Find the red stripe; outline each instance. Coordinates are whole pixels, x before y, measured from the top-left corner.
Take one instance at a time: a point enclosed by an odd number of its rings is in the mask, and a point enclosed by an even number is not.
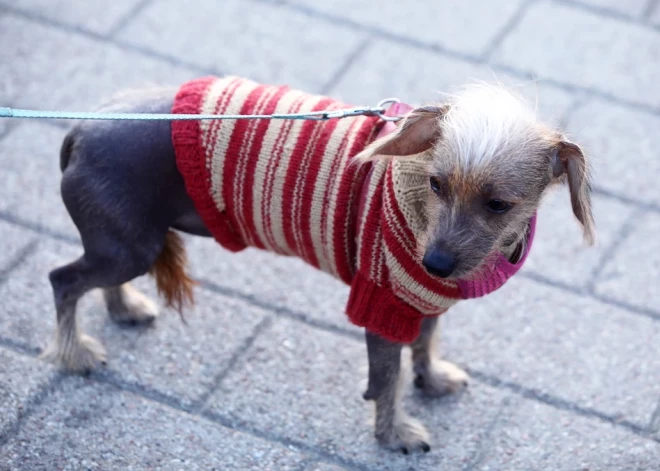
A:
[[[202,132],[200,122],[195,120],[173,121],[171,125],[172,142],[175,150],[177,168],[184,178],[186,189],[206,227],[214,235],[215,239],[229,250],[234,251],[242,250],[245,246],[228,230],[226,217],[217,210],[217,206],[211,195],[211,180],[205,153],[202,144]],[[172,113],[183,114],[199,114],[202,108],[205,97],[216,78],[211,77],[200,79],[186,83],[179,90],[172,106]]]
[[[280,130],[275,143],[272,154],[268,161],[266,172],[264,193],[261,208],[267,240],[269,245],[278,251],[281,251],[277,244],[274,234],[271,215],[272,215],[273,195],[275,179],[274,176],[279,165],[283,154],[288,137],[295,123],[295,120],[287,120]],[[286,113],[297,113],[304,103],[305,96],[301,94],[292,104]]]
[[[296,234],[299,229],[296,225],[296,206],[301,201],[296,201],[297,185],[298,176],[304,163],[307,150],[310,145],[314,145],[311,141],[318,136],[318,128],[320,123],[316,121],[306,121],[302,126],[301,131],[297,137],[296,144],[292,152],[289,164],[287,169],[283,191],[282,208],[282,215],[285,239],[289,248],[300,255],[301,249],[296,242]],[[311,111],[318,111],[326,109],[332,102],[330,98],[326,98],[318,101]]]
[[[364,120],[355,138],[346,158],[348,162],[341,177],[334,217],[332,241],[334,247],[335,261],[340,279],[348,283],[353,278],[356,268],[355,260],[357,249],[356,238],[357,234],[358,208],[363,205],[355,200],[360,195],[365,198],[368,190],[368,174],[372,165],[350,165],[351,159],[365,148],[374,137],[378,128],[377,124],[378,118],[369,118]],[[373,199],[380,208],[380,195],[377,200]],[[365,241],[361,241],[364,247],[371,247],[372,242],[365,246]],[[369,218],[375,217],[371,213],[365,216]],[[371,261],[367,265],[371,267]]]
[[[241,151],[244,146],[250,127],[254,125],[253,120],[237,120],[229,140],[225,158],[225,164],[222,170],[223,186],[223,197],[226,202],[230,219],[237,230],[241,231],[241,226],[239,221],[240,203],[235,196],[235,186],[238,184],[237,179],[239,175],[241,163]],[[259,85],[252,90],[244,100],[238,114],[252,114],[255,109],[262,94],[266,91],[266,86]]]
[[[254,188],[254,178],[262,149],[264,139],[271,121],[265,120],[258,120],[255,139],[247,157],[243,195],[244,207],[242,212],[246,233],[250,235],[250,240],[251,244],[259,248],[265,248],[265,246],[258,236],[256,225],[254,218],[253,205],[254,192],[262,190]],[[290,90],[285,85],[277,88],[276,93],[270,98],[261,112],[264,114],[271,114],[275,112],[278,102]],[[268,163],[273,159],[267,158]]]

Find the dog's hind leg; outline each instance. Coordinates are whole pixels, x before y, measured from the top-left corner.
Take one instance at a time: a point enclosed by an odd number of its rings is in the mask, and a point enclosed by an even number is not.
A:
[[[391,342],[367,331],[366,339],[369,361],[369,379],[368,388],[364,395],[364,400],[374,400],[376,404],[376,416],[375,433],[376,437],[381,444],[393,450],[399,450],[406,454],[419,448],[425,452],[430,451],[428,432],[419,421],[407,415],[401,406],[400,383],[401,344]]]
[[[452,363],[440,360],[436,353],[437,337],[439,317],[425,317],[422,322],[420,335],[411,345],[415,377],[414,384],[430,396],[438,397],[453,392],[457,392],[466,387],[468,383],[469,377],[464,371]]]
[[[133,287],[129,282],[122,285],[103,289],[104,297],[110,317],[113,321],[119,324],[136,325],[146,324],[150,323],[158,316],[159,312],[156,303]]]

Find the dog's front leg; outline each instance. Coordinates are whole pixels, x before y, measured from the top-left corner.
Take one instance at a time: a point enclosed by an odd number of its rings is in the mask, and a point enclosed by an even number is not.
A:
[[[415,375],[414,385],[430,396],[438,397],[450,393],[458,392],[467,386],[469,377],[464,371],[452,363],[446,361],[442,361],[436,353],[437,337],[439,317],[427,317],[423,319],[419,337],[411,345],[413,360],[413,368]]]
[[[375,435],[379,442],[390,449],[402,451],[406,454],[417,449],[421,449],[426,452],[430,451],[429,436],[425,428],[419,421],[408,416],[401,407],[400,384],[401,344],[391,342],[367,331],[366,338],[369,362],[369,381],[368,388],[364,395],[364,400],[374,400],[376,404],[376,414]]]

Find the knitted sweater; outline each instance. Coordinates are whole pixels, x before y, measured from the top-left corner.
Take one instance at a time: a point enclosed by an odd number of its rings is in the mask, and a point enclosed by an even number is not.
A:
[[[218,243],[230,251],[239,251],[250,246],[297,257],[352,286],[346,311],[351,322],[393,341],[410,342],[418,336],[422,316],[439,315],[460,299],[482,296],[502,286],[523,264],[533,240],[535,220],[531,221],[526,249],[517,263],[510,263],[505,255],[500,254],[474,280],[443,280],[427,273],[416,254],[418,233],[424,229],[420,211],[428,188],[428,157],[385,160],[373,163],[349,165],[350,160],[379,135],[389,131],[378,117],[360,117],[323,121],[281,120],[228,120],[172,121],[172,136],[178,167],[190,195],[203,221]],[[262,85],[230,75],[223,78],[202,78],[184,84],[178,91],[172,113],[261,114],[305,112],[346,108],[345,104],[326,97],[311,95],[282,86]]]

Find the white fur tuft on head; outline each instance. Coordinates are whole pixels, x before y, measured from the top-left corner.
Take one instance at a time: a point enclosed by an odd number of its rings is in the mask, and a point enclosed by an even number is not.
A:
[[[448,112],[442,117],[442,141],[446,149],[457,158],[465,169],[490,163],[497,156],[505,156],[525,145],[534,143],[540,135],[535,111],[524,98],[501,85],[477,82],[465,86],[453,94],[447,94]]]

